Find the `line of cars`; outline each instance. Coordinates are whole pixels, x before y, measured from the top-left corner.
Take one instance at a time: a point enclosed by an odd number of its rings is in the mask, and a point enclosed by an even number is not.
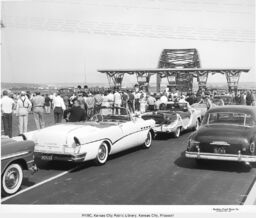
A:
[[[100,112],[92,117],[90,121],[84,122],[68,123],[64,123],[25,133],[22,136],[10,139],[2,139],[2,155],[1,159],[2,167],[2,193],[10,195],[18,191],[21,185],[23,177],[23,170],[27,170],[32,162],[34,156],[45,161],[51,161],[55,160],[62,161],[82,162],[86,161],[93,160],[99,165],[105,164],[108,158],[108,156],[136,146],[141,146],[146,149],[150,148],[154,134],[153,128],[155,124],[155,120],[144,120],[138,117],[132,116],[126,108],[101,108]],[[20,141],[21,137],[24,141]]]
[[[33,161],[34,156],[45,161],[51,161],[55,160],[62,161],[85,162],[83,161],[94,160],[98,165],[102,165],[107,162],[108,156],[136,146],[141,146],[147,149],[151,147],[152,139],[159,133],[164,132],[179,137],[182,131],[190,129],[195,131],[190,135],[185,155],[188,158],[194,158],[200,163],[204,159],[249,162],[256,162],[256,107],[250,106],[227,106],[215,107],[206,112],[203,119],[201,111],[194,108],[188,108],[187,103],[178,103],[168,102],[164,107],[157,111],[147,112],[138,116],[132,116],[126,108],[101,108],[100,112],[92,117],[90,121],[78,123],[62,123],[39,130],[28,132],[21,136],[10,139],[2,139],[2,155],[1,159],[2,165],[2,194],[12,194],[18,191],[21,185],[23,176],[22,170],[29,169],[33,172],[37,171]],[[15,147],[19,148],[17,151]]]

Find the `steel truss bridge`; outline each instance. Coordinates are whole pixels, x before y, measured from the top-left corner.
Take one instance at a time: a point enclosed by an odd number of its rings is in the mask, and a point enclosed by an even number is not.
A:
[[[199,89],[206,88],[209,73],[213,75],[217,73],[226,75],[227,83],[229,91],[236,91],[238,87],[239,80],[241,73],[246,73],[251,69],[245,68],[201,68],[200,60],[198,53],[196,49],[164,49],[160,57],[158,68],[154,69],[106,69],[98,70],[98,72],[106,74],[111,87],[116,87],[121,88],[124,75],[126,74],[131,75],[136,75],[137,79],[139,85],[145,87],[147,92],[151,75],[157,75],[157,92],[160,92],[161,78],[167,78],[170,89],[174,88],[180,91],[187,92],[192,91],[193,87],[193,78],[196,78],[198,83]]]

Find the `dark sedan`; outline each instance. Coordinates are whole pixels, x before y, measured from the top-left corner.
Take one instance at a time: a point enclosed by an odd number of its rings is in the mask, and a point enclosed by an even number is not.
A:
[[[23,177],[23,170],[28,170],[33,173],[38,170],[34,162],[34,148],[35,144],[31,141],[22,141],[24,140],[18,141],[14,139],[19,139],[19,137],[11,138],[1,136],[1,176],[2,182],[1,180],[2,195],[4,196],[13,194],[17,192],[20,188],[22,183]]]
[[[256,139],[256,107],[252,106],[235,106],[226,106],[211,108],[206,114],[203,120],[202,125],[199,129],[190,136],[185,156],[188,158],[194,158],[199,160],[203,159],[234,161],[245,162],[245,163],[256,162],[256,153],[255,149]]]

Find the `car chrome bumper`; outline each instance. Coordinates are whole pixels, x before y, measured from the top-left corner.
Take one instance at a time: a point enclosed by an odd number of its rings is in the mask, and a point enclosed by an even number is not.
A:
[[[175,132],[175,128],[172,128],[164,126],[156,126],[158,127],[154,127],[153,129],[155,133],[163,132],[162,133],[164,132],[165,133],[170,133]]]
[[[185,154],[186,157],[189,158],[203,159],[216,160],[236,161],[247,162],[256,162],[256,156],[242,155],[223,154],[213,153],[194,152],[192,152],[186,151]]]
[[[60,161],[77,162],[83,162],[85,160],[86,154],[86,153],[76,155],[64,154],[57,154],[43,153],[35,152],[35,157],[36,157],[42,160],[51,161],[51,160]]]

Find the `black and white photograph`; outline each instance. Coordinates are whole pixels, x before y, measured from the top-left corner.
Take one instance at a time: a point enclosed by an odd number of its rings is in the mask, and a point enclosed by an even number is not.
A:
[[[119,218],[226,217],[256,217],[256,133],[255,0],[25,0],[21,1],[1,1],[1,169],[1,194],[0,215],[7,218],[52,217]]]

